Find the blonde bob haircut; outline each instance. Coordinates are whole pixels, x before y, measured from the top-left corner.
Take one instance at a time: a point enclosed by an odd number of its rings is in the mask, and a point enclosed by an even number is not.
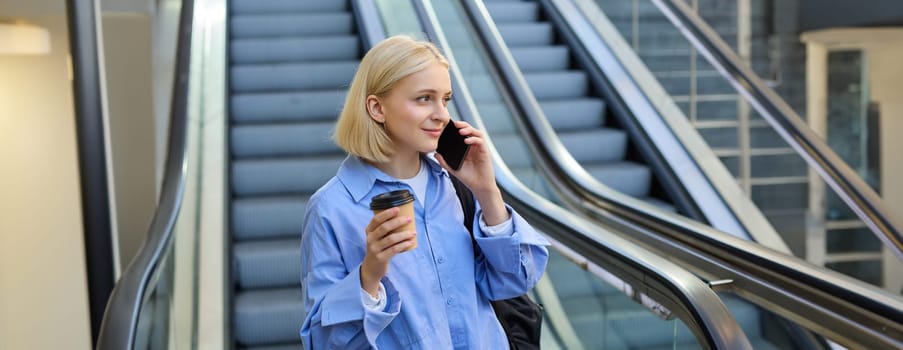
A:
[[[412,74],[423,70],[436,63],[449,67],[448,61],[432,43],[417,40],[409,36],[400,35],[388,38],[380,42],[366,53],[361,62],[350,86],[344,105],[337,122],[333,138],[336,144],[348,153],[373,163],[386,163],[394,151],[393,143],[382,125],[369,116],[367,105],[367,99],[371,94],[381,98],[389,94],[399,81]]]

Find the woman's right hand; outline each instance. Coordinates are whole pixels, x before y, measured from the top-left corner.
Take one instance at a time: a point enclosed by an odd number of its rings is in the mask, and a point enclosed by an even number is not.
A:
[[[366,254],[362,263],[360,275],[362,288],[372,295],[377,295],[380,280],[387,274],[390,259],[399,253],[414,247],[417,231],[409,231],[393,232],[398,228],[410,222],[414,218],[405,216],[398,216],[399,208],[395,207],[383,211],[373,216],[366,229],[367,243]]]

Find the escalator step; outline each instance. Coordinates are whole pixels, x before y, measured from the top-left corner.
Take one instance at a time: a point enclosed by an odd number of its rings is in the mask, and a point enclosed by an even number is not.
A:
[[[613,189],[634,197],[645,197],[649,190],[651,182],[651,171],[647,166],[627,161],[617,163],[584,165],[587,171],[602,183]]]
[[[353,61],[303,63],[264,64],[233,66],[230,70],[230,84],[232,92],[249,92],[283,90],[331,89],[349,85],[359,62],[355,60]]]
[[[577,161],[582,164],[589,164],[621,161],[626,156],[627,134],[623,130],[607,128],[597,128],[580,131],[559,132],[559,137],[562,143],[573,157]]]
[[[233,16],[230,20],[230,34],[233,39],[267,37],[302,36],[329,35],[348,35],[353,32],[354,26],[352,15],[346,12],[336,12],[334,13],[277,14]]]
[[[259,346],[249,347],[240,347],[239,350],[295,350],[302,349],[303,345],[299,342],[300,343],[293,343],[278,345]]]
[[[330,156],[326,157],[310,158],[263,159],[233,160],[231,167],[231,187],[234,195],[238,197],[257,195],[308,194],[314,192],[336,174],[338,169],[345,156]]]
[[[492,17],[493,21],[497,23],[514,22],[534,22],[538,20],[538,2],[532,2],[506,1],[503,2],[497,1],[495,2],[486,2],[486,7]]]
[[[232,232],[234,241],[274,238],[300,238],[304,215],[309,196],[305,195],[299,196],[261,197],[252,197],[233,200],[231,210]]]
[[[297,0],[231,0],[229,5],[232,14],[267,13],[306,12],[326,12],[345,11],[349,9],[347,0],[305,0],[301,1]]]
[[[300,285],[301,272],[300,267],[301,258],[300,247],[300,239],[284,239],[278,240],[248,241],[233,243],[232,274],[234,282],[242,289],[271,288],[287,287]]]
[[[536,22],[534,23],[506,23],[498,24],[497,27],[507,46],[511,47],[524,46],[543,46],[552,45],[554,41],[554,33],[551,24],[544,22]]]
[[[558,131],[585,130],[585,129],[602,127],[606,122],[606,113],[605,112],[606,104],[603,99],[594,97],[586,97],[577,99],[545,100],[540,103],[542,109],[552,127]]]
[[[569,48],[565,46],[557,45],[555,46],[517,47],[510,48],[511,54],[515,59],[519,69],[523,72],[562,71],[568,69],[570,61],[570,56]]]
[[[255,290],[240,292],[236,292],[234,306],[233,335],[239,345],[248,346],[282,344],[300,341],[299,330],[303,322],[302,314],[303,302],[300,287],[265,290]]]
[[[357,60],[360,54],[360,42],[358,37],[354,35],[335,36],[299,37],[273,38],[237,39],[231,41],[230,58],[232,64],[265,63],[271,63],[301,61],[314,61]]]
[[[333,90],[294,92],[233,94],[230,101],[232,121],[237,123],[254,122],[304,121],[312,121],[335,120],[342,108],[346,94],[346,90],[337,88]]]
[[[304,123],[256,124],[235,126],[230,129],[230,145],[233,158],[292,156],[315,155],[328,155],[343,154],[343,152],[330,138],[334,128],[335,122],[329,122]]]
[[[571,71],[543,72],[535,73],[524,73],[524,77],[527,81],[535,97],[541,102],[545,99],[558,99],[583,97],[588,94],[588,84],[586,72],[573,70]]]

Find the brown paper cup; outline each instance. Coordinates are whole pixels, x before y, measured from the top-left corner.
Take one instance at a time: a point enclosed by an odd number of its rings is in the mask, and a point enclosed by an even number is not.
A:
[[[398,190],[381,194],[374,197],[369,205],[375,215],[387,209],[394,207],[399,207],[399,216],[406,216],[413,219],[407,224],[400,227],[393,232],[416,231],[416,226],[414,218],[414,196],[407,190]],[[417,246],[417,238],[415,234],[413,241],[414,245],[404,251],[414,250]]]

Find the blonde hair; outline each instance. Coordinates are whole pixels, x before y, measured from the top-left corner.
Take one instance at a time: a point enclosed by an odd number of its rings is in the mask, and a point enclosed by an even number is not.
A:
[[[367,106],[367,99],[371,94],[380,97],[385,96],[405,77],[425,69],[436,62],[448,68],[450,64],[433,43],[416,40],[409,36],[400,35],[385,39],[369,50],[363,58],[354,77],[338,120],[333,138],[336,144],[348,153],[374,163],[386,163],[394,151],[393,143],[382,125],[371,118]]]

